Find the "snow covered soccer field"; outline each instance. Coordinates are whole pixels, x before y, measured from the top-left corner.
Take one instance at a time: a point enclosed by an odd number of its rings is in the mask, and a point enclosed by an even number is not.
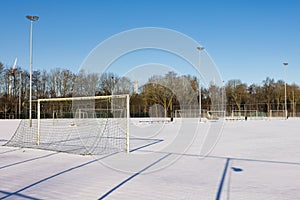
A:
[[[180,123],[176,121],[165,125],[141,123],[138,127],[132,123],[131,154],[119,153],[94,156],[85,156],[34,149],[20,148],[3,146],[12,136],[20,121],[16,120],[0,120],[0,199],[154,199],[300,199],[300,119],[290,118],[286,120],[264,120],[230,121],[224,122],[221,135],[213,149],[206,157],[200,156],[200,148],[203,143],[203,134],[214,122],[199,123],[196,130],[199,134],[194,137],[192,142],[184,152],[180,151],[180,142],[184,143],[185,137],[176,142],[172,136],[179,128]],[[193,119],[189,125],[192,133],[196,128]],[[173,141],[175,143],[173,148],[165,148],[164,145]],[[144,138],[140,133],[149,134]],[[138,159],[132,160],[135,155]]]

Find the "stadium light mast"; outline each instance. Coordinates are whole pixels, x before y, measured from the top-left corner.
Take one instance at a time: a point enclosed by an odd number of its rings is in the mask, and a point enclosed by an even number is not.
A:
[[[27,15],[26,17],[29,21],[30,19],[30,90],[29,105],[30,103],[29,108],[29,115],[30,123],[30,127],[32,127],[32,40],[33,42],[32,37],[32,30],[33,22],[38,20],[40,18],[37,16],[33,16]]]
[[[201,123],[202,114],[201,110],[202,112],[202,100],[201,96],[202,96],[201,92],[201,88],[200,77],[199,78],[199,111],[200,121]],[[202,47],[197,47],[197,50],[201,51],[200,52],[204,50],[206,48]],[[200,54],[199,56],[199,66],[200,64]]]
[[[114,88],[114,76],[111,76],[111,112],[113,115],[113,105],[114,107],[113,102]]]
[[[288,118],[287,111],[287,95],[286,80],[286,68],[288,64],[288,62],[283,62],[284,68],[284,77],[285,81],[284,79],[285,85],[285,118],[287,119]]]
[[[21,119],[21,98],[22,94],[21,93],[22,79],[22,73],[20,70],[19,75],[19,81],[20,79],[19,88],[19,119]]]

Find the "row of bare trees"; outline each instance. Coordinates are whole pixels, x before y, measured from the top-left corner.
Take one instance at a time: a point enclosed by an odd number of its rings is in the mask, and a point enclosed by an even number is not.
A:
[[[44,71],[37,70],[32,73],[32,99],[35,100],[41,98],[53,98],[79,96],[108,95],[113,94],[131,94],[131,112],[132,116],[148,116],[150,108],[154,105],[160,105],[163,109],[163,116],[172,116],[175,110],[187,109],[199,104],[199,83],[196,77],[189,75],[178,76],[175,72],[170,72],[164,75],[159,75],[151,77],[143,86],[136,90],[134,82],[125,77],[120,77],[116,74],[111,73],[97,74],[88,74],[83,71],[75,73],[67,69],[62,69],[56,68],[49,71],[43,70]],[[267,113],[271,110],[284,110],[284,102],[285,86],[283,81],[267,78],[260,84],[254,84],[248,85],[240,80],[229,80],[223,87],[211,85],[206,88],[201,86],[201,101],[202,109],[211,109],[213,104],[217,105],[222,103],[226,103],[226,109],[229,114],[233,110],[256,110]],[[29,90],[29,72],[18,67],[13,70],[4,66],[0,61],[0,118],[6,118],[11,117],[16,118],[21,117],[26,118],[28,114]],[[287,105],[290,116],[300,115],[300,89],[298,85],[294,84],[287,84]],[[224,101],[220,102],[221,97],[226,97]]]
[[[261,85],[253,84],[249,85],[249,86],[245,83],[243,83],[239,80],[231,80],[226,83],[225,87],[227,99],[227,111],[236,110],[257,110],[263,112],[268,113],[272,110],[285,110],[285,85],[284,81],[280,80],[276,81],[273,79],[268,77],[264,80],[263,80]],[[300,89],[298,85],[294,84],[287,84],[286,89],[286,96],[287,108],[290,116],[294,116],[300,112]]]

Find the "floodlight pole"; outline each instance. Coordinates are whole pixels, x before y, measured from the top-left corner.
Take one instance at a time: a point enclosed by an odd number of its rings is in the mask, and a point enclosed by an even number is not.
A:
[[[111,112],[113,115],[113,102],[114,88],[114,76],[112,76],[111,79]]]
[[[199,78],[199,111],[200,121],[201,123],[202,113],[202,97],[200,96],[202,96],[201,92],[201,88],[200,77]],[[204,50],[206,48],[202,47],[197,47],[197,50],[201,51],[200,52]],[[199,67],[200,65],[200,54],[199,56]]]
[[[22,93],[21,95],[22,80],[22,73],[20,70],[19,78],[20,82],[19,80],[19,119],[21,119],[21,97]]]
[[[285,62],[283,63],[284,67],[284,72],[285,86],[285,118],[287,119],[288,118],[287,111],[287,95],[286,80],[286,68],[288,64],[289,63]]]
[[[26,17],[29,21],[30,19],[30,86],[29,103],[29,113],[30,127],[32,127],[32,40],[33,42],[32,35],[32,30],[33,22],[38,20],[40,18],[37,16],[33,16],[27,15]]]
[[[293,97],[293,117],[295,117],[295,101],[294,90],[292,91]]]

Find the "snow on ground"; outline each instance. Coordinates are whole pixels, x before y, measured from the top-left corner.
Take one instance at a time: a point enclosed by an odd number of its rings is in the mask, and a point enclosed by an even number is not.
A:
[[[289,118],[288,120],[265,120],[227,121],[222,125],[223,129],[220,138],[209,136],[215,134],[209,131],[212,127],[221,122],[211,122],[199,123],[194,120],[186,121],[177,120],[173,123],[161,124],[132,124],[131,153],[127,155],[123,153],[94,156],[84,156],[33,149],[26,149],[0,146],[0,199],[300,199],[300,119]],[[6,144],[18,126],[20,120],[0,120],[0,145]],[[207,137],[218,140],[217,144],[209,154],[204,157],[199,155]],[[183,135],[178,134],[178,130],[185,126],[184,131],[189,130]],[[182,145],[188,144],[187,148],[182,149]]]

